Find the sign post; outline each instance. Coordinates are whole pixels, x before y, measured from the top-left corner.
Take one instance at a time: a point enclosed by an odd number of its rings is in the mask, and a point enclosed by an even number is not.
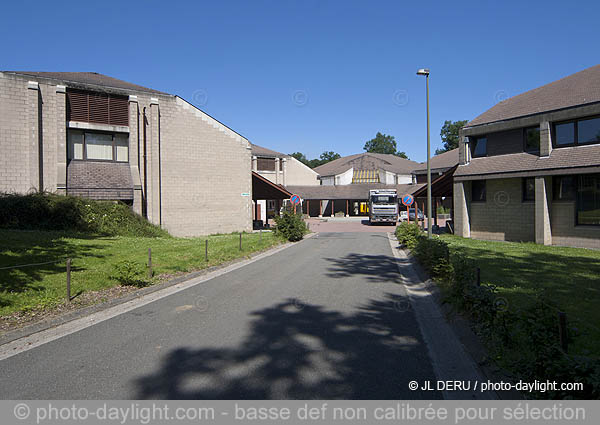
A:
[[[300,197],[299,196],[294,194],[290,197],[290,201],[293,205],[294,209],[294,214],[296,214],[296,205],[298,205],[301,201]]]
[[[402,198],[402,204],[406,206],[407,210],[407,222],[410,223],[410,213],[409,211],[410,207],[414,202],[414,198],[413,196],[409,194],[405,194]]]

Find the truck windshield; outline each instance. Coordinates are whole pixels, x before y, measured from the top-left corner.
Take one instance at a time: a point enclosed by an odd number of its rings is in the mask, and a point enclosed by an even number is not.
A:
[[[397,202],[397,198],[395,196],[385,195],[375,195],[371,197],[371,200],[373,204],[394,204]]]

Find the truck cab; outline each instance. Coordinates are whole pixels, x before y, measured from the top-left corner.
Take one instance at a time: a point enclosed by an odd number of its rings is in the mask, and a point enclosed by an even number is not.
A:
[[[395,225],[398,219],[399,206],[398,205],[397,191],[394,189],[374,189],[369,191],[369,224],[378,223],[389,223]]]

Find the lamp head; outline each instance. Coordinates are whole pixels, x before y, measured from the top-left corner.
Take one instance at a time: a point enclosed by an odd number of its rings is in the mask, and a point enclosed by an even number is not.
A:
[[[417,75],[422,75],[429,76],[430,72],[431,71],[427,68],[422,68],[417,71]]]

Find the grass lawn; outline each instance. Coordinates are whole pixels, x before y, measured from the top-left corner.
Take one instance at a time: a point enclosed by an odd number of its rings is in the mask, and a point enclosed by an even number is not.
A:
[[[116,236],[110,237],[60,232],[37,231],[0,230],[0,317],[14,312],[55,306],[64,301],[66,292],[66,277],[65,266],[67,257],[72,258],[72,295],[82,291],[96,291],[120,285],[113,277],[115,264],[122,260],[133,260],[145,268],[147,264],[148,247],[152,249],[152,263],[155,276],[150,283],[156,283],[174,274],[202,269],[244,256],[280,244],[281,240],[269,232],[263,232],[261,242],[259,234],[243,234],[243,250],[239,251],[239,234],[218,235],[201,238],[173,238],[169,237],[149,238]],[[12,269],[1,269],[10,266],[48,262],[56,259],[60,262]],[[208,238],[209,261],[205,262],[205,242]]]
[[[573,342],[569,352],[573,353],[600,356],[600,251],[574,248],[538,245],[531,243],[518,243],[483,241],[448,235],[441,236],[450,246],[451,251],[461,251],[476,262],[481,271],[481,280],[498,286],[499,296],[506,298],[510,307],[523,307],[531,303],[536,293],[543,291],[550,303],[554,306],[566,312],[569,325],[577,328],[580,333]]]

